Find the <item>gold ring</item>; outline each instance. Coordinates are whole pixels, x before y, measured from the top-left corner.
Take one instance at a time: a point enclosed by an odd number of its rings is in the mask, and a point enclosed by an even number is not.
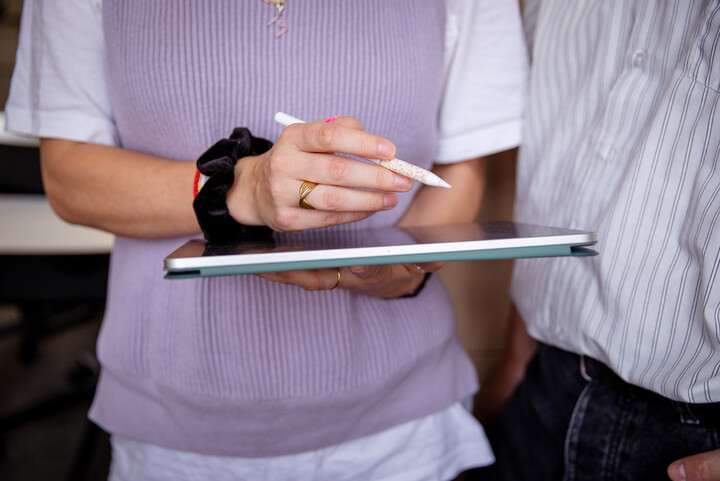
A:
[[[301,185],[299,191],[300,197],[298,205],[302,209],[314,210],[314,208],[305,198],[317,185],[316,183],[305,180]]]
[[[328,290],[332,290],[336,288],[340,285],[341,279],[341,272],[340,268],[337,268],[337,279],[336,283]]]

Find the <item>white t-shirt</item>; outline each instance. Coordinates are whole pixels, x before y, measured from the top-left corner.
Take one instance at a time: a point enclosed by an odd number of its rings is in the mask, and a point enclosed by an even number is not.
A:
[[[48,2],[41,0],[25,0],[21,26],[17,61],[6,106],[7,130],[23,134],[113,145],[118,145],[105,83],[103,35],[101,12],[102,0],[67,0]],[[489,0],[447,0],[446,54],[444,94],[439,117],[438,151],[435,156],[436,163],[451,163],[506,150],[520,144],[521,122],[526,95],[528,63],[517,2]],[[63,71],[83,74],[65,78],[55,69],[52,76],[46,74],[46,67],[58,62],[65,65]],[[43,15],[33,14],[35,9],[48,11]],[[52,48],[46,46],[47,38],[52,38]],[[488,91],[491,95],[478,95],[478,91]]]
[[[344,481],[448,481],[466,469],[488,465],[495,461],[482,429],[465,407],[457,403],[446,409],[413,421],[399,425],[379,433],[310,452],[266,458],[237,458],[203,455],[179,451],[118,437],[113,438],[113,457],[110,481],[154,481],[169,480],[178,481],[208,479],[215,481],[251,480],[256,481],[319,481],[323,480]]]

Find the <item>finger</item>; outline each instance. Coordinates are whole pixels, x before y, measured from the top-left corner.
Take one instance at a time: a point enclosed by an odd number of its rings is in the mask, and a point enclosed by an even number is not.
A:
[[[366,281],[371,280],[378,283],[390,276],[390,270],[395,267],[391,265],[369,265],[365,266],[352,266],[347,269],[358,278]]]
[[[304,210],[297,208],[284,209],[274,217],[272,221],[268,224],[273,230],[281,232],[296,232],[305,230],[355,222],[365,219],[375,213],[373,212],[341,212],[314,210]]]
[[[387,278],[398,277],[410,278],[419,275],[423,275],[428,272],[434,272],[443,266],[445,262],[431,262],[433,263],[413,264],[398,264],[378,265],[356,266],[349,267],[348,269],[359,278],[367,280],[371,279],[379,282]],[[428,266],[429,270],[425,270],[422,266]]]
[[[379,291],[386,293],[388,288],[393,292],[387,294],[389,298],[397,289],[399,281],[395,278],[397,274],[397,265],[366,265],[362,266],[352,266],[347,268],[348,274],[343,280],[343,288],[367,294]],[[404,272],[399,275],[407,280],[407,270],[403,269]],[[396,280],[393,284],[392,279]]]
[[[294,124],[285,129],[292,139],[298,149],[307,152],[343,153],[371,159],[391,159],[395,154],[395,145],[388,140],[361,130],[346,127],[338,123],[313,122],[305,124]]]
[[[445,262],[428,262],[426,263],[420,263],[406,264],[409,270],[414,270],[421,274],[423,274],[435,272],[442,268],[445,264]]]
[[[306,195],[305,200],[313,206],[316,210],[325,211],[350,212],[374,212],[392,209],[396,206],[399,200],[396,193],[349,189],[326,185],[319,185]]]
[[[429,262],[425,263],[417,263],[413,264],[416,268],[424,273],[430,273],[435,272],[441,269],[446,263],[444,262]]]
[[[343,288],[375,296],[388,298],[397,297],[412,291],[421,283],[424,275],[415,270],[408,264],[393,264],[385,265],[352,266],[347,269],[351,275],[343,280]]]
[[[410,190],[414,184],[412,179],[377,165],[341,155],[335,155],[301,152],[285,148],[278,148],[265,166],[265,178],[282,179],[283,185],[275,187],[279,195],[283,194],[290,196],[297,192],[303,180],[307,180],[319,184],[332,185],[364,189],[381,190],[389,192],[405,192]],[[295,186],[289,184],[299,181]]]
[[[689,481],[720,481],[720,449],[685,457],[673,463],[668,467],[668,475],[674,481],[686,480]]]
[[[321,269],[289,271],[256,274],[257,276],[270,281],[277,282],[288,285],[295,285],[307,291],[314,291],[329,290],[338,287],[339,274],[339,270],[335,268]]]
[[[291,173],[299,178],[307,178],[308,172],[312,173],[312,181],[321,184],[333,185],[365,189],[382,190],[392,192],[404,192],[410,190],[413,185],[413,180],[409,178],[374,164],[339,155],[313,154],[302,157],[302,163],[296,162],[291,168]]]
[[[364,127],[362,123],[357,117],[351,116],[338,116],[333,121],[336,125],[340,125],[346,127],[358,130],[364,130]]]

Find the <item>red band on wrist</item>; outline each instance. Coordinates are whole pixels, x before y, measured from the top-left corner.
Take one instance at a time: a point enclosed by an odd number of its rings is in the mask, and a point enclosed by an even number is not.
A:
[[[193,185],[193,198],[196,198],[198,194],[199,190],[199,179],[200,181],[201,172],[200,171],[196,169]]]

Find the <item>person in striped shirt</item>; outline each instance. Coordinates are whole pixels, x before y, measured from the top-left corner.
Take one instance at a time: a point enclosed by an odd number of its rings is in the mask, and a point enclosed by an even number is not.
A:
[[[530,99],[519,157],[515,215],[516,220],[597,231],[599,255],[593,258],[535,259],[516,262],[511,290],[514,303],[511,345],[495,380],[484,388],[483,419],[493,420],[490,433],[497,464],[473,474],[479,479],[594,480],[720,479],[720,201],[720,130],[718,112],[720,100],[720,2],[699,0],[572,2],[557,0],[527,0],[524,6],[525,28],[532,61]]]

